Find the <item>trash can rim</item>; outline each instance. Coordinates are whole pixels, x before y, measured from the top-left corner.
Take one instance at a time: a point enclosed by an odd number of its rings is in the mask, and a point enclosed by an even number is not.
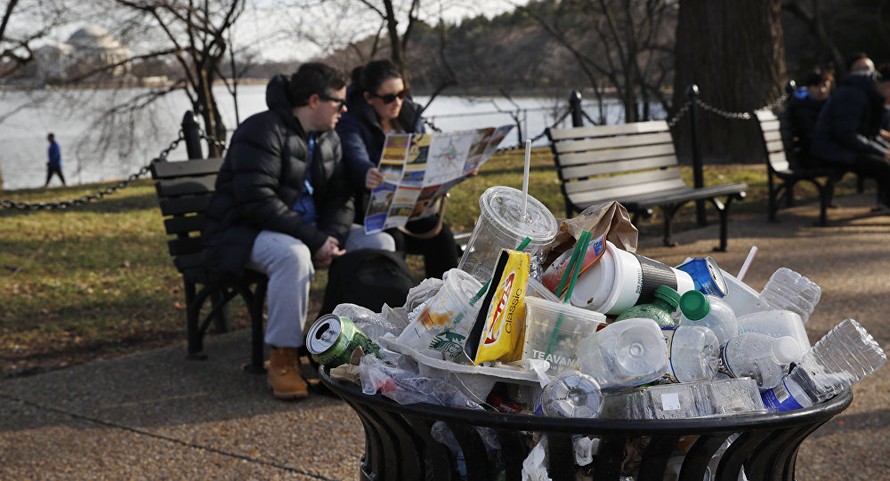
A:
[[[331,379],[326,367],[320,370],[321,382],[342,398],[351,402],[356,402],[373,408],[426,418],[495,428],[572,433],[642,435],[654,435],[722,433],[784,428],[824,422],[845,409],[851,404],[853,397],[852,391],[847,389],[828,401],[803,409],[781,413],[759,413],[689,419],[665,420],[617,420],[564,418],[502,413],[454,408],[424,403],[401,405],[379,394],[367,395],[356,385]]]

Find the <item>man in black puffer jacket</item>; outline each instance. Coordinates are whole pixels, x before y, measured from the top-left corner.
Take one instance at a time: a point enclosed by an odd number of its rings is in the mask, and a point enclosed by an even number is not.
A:
[[[878,79],[871,59],[858,57],[849,63],[848,69],[852,72],[843,78],[837,91],[831,96],[819,115],[811,142],[811,154],[829,166],[842,167],[856,173],[876,179],[878,186],[878,209],[890,213],[890,150],[876,140],[879,133],[884,110],[884,98],[890,95],[890,79]]]
[[[268,321],[264,341],[270,345],[269,382],[276,397],[286,399],[306,397],[308,389],[300,374],[298,350],[304,343],[302,331],[307,315],[310,283],[316,267],[325,267],[348,250],[371,248],[394,250],[394,240],[386,234],[365,235],[362,227],[353,223],[352,189],[345,175],[339,138],[333,130],[345,108],[345,76],[322,63],[306,63],[289,79],[280,75],[273,78],[267,86],[266,101],[269,110],[253,115],[243,122],[233,135],[216,183],[216,190],[207,211],[204,237],[207,248],[207,267],[222,274],[239,274],[247,267],[268,274]]]

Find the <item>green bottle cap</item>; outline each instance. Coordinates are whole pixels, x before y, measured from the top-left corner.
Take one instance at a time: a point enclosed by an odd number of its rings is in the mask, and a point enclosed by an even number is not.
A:
[[[710,312],[710,305],[704,294],[698,291],[693,290],[685,292],[680,298],[679,303],[680,310],[687,319],[692,320],[699,320],[705,317]]]
[[[659,285],[656,289],[654,295],[655,298],[660,299],[666,302],[670,307],[672,311],[678,307],[681,297],[679,293],[674,289],[669,286],[665,285]]]

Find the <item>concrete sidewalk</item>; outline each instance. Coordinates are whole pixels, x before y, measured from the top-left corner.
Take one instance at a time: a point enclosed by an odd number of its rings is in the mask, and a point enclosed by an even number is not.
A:
[[[365,437],[359,420],[344,402],[318,395],[296,403],[276,402],[265,388],[265,377],[240,371],[249,354],[248,331],[208,337],[206,351],[211,358],[203,363],[184,360],[185,343],[37,375],[0,382],[0,480],[118,480],[122,479],[181,480],[209,479],[356,480]],[[657,231],[646,236],[640,253],[673,265],[688,257],[711,255],[727,272],[736,273],[752,245],[761,248],[745,280],[758,291],[776,268],[786,266],[806,275],[823,287],[822,300],[806,328],[813,342],[845,317],[853,317],[869,330],[885,350],[890,350],[890,216],[868,213],[873,194],[838,198],[841,207],[829,212],[831,228],[811,227],[817,216],[814,203],[780,213],[781,224],[765,223],[765,216],[731,222],[729,253],[711,253],[718,240],[717,225],[676,234],[677,248],[659,247]],[[818,430],[805,442],[797,459],[798,480],[888,480],[890,435],[890,368],[885,367],[856,387],[853,406]]]

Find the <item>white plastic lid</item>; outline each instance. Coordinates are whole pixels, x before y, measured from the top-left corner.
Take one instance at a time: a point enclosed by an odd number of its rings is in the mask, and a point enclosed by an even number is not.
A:
[[[786,365],[799,360],[800,346],[797,340],[789,336],[782,336],[773,340],[771,349],[773,357],[781,364]]]
[[[599,309],[606,304],[614,286],[615,268],[615,262],[607,247],[606,253],[602,255],[598,262],[579,275],[570,301],[573,306],[588,307],[592,309]]]
[[[480,208],[482,212],[491,222],[494,227],[504,232],[515,236],[519,239],[528,236],[531,240],[531,244],[540,246],[551,242],[557,234],[558,226],[556,219],[549,209],[529,194],[526,209],[526,218],[522,216],[523,204],[525,197],[521,191],[514,188],[503,186],[494,186],[487,189],[480,198]]]

